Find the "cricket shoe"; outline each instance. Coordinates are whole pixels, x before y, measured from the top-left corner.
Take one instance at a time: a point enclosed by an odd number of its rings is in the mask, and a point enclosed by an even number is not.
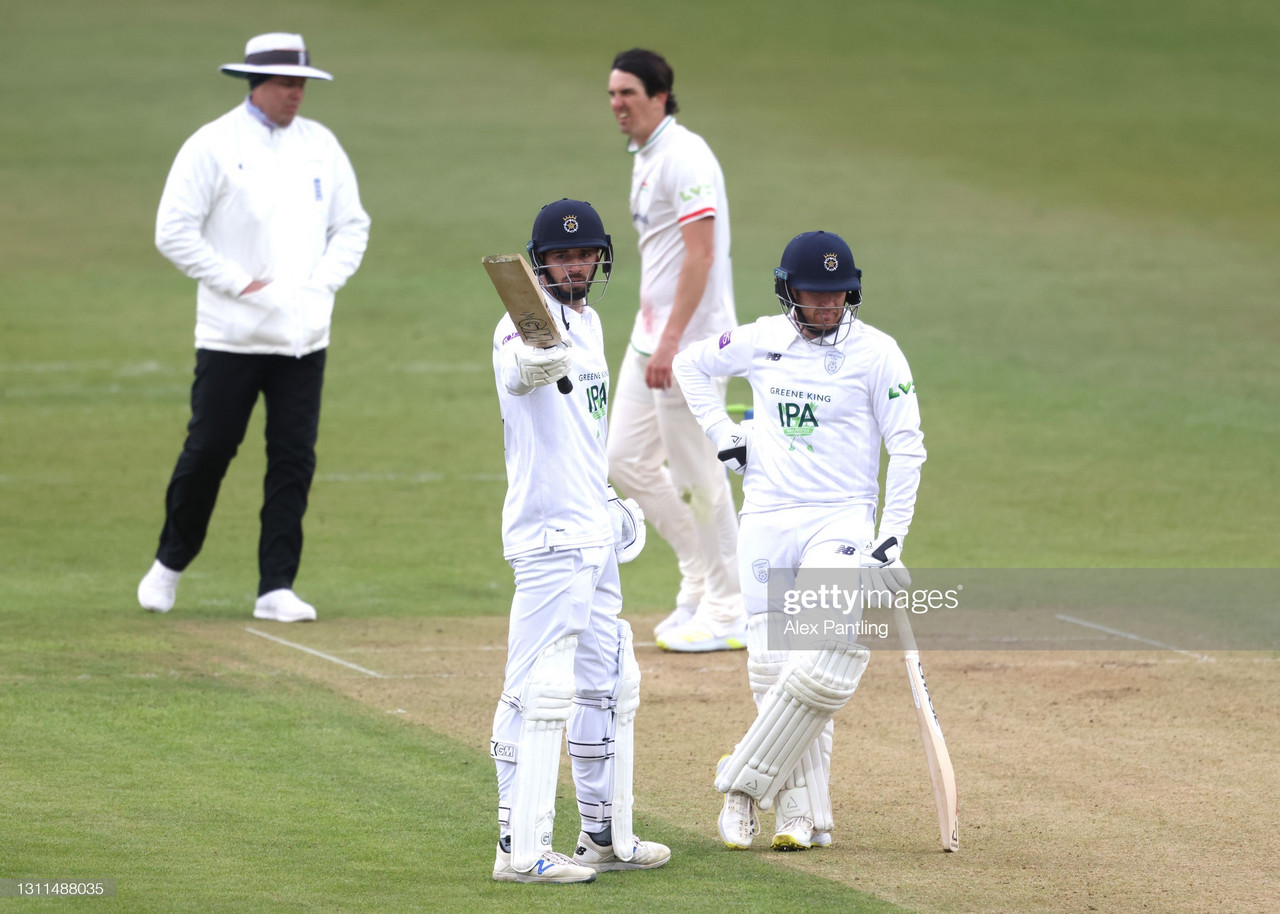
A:
[[[772,849],[776,851],[790,851],[807,850],[813,846],[813,824],[811,819],[805,816],[797,816],[787,820],[776,832],[772,842]]]
[[[633,836],[634,846],[631,859],[626,862],[617,857],[612,845],[599,845],[587,833],[583,832],[579,835],[577,847],[572,859],[575,864],[599,872],[641,869],[650,869],[660,867],[669,861],[672,852],[667,846],[657,842],[645,841]]]
[[[290,589],[276,589],[257,598],[253,614],[256,619],[276,621],[286,623],[316,620],[317,614],[315,608],[302,600]]]
[[[755,835],[760,832],[760,824],[753,798],[744,792],[731,790],[725,793],[723,806],[718,818],[718,831],[726,847],[736,850],[745,850],[749,848]],[[717,774],[731,756],[726,755],[718,762]]]
[[[698,619],[696,615],[687,622],[670,629],[655,639],[656,646],[665,651],[695,653],[746,649],[746,630],[745,621],[739,619],[729,623],[714,623]]]
[[[137,600],[143,608],[153,612],[166,613],[173,608],[176,598],[176,591],[182,572],[170,569],[162,564],[159,560],[155,560],[149,571],[140,582],[137,589]]]
[[[696,610],[696,606],[678,606],[672,612],[654,628],[654,635],[655,639],[661,638],[667,632],[690,621],[693,617]]]
[[[596,871],[586,866],[578,865],[566,855],[551,851],[545,851],[528,872],[520,872],[513,868],[511,860],[511,853],[502,849],[499,844],[492,876],[493,881],[525,883],[552,883],[563,884],[592,882],[597,878]]]
[[[816,830],[812,832],[811,842],[812,848],[824,848],[832,846],[833,842],[831,831],[820,831]]]

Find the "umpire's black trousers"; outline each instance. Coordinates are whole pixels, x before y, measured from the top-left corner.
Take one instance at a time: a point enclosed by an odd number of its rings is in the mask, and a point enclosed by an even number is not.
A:
[[[259,544],[259,595],[281,588],[291,588],[299,567],[303,541],[302,521],[316,464],[315,454],[326,353],[324,349],[300,358],[276,355],[252,355],[197,349],[187,437],[166,493],[166,517],[156,557],[169,569],[184,570],[202,548],[222,480],[245,435],[247,425],[260,392],[265,400],[267,458]]]

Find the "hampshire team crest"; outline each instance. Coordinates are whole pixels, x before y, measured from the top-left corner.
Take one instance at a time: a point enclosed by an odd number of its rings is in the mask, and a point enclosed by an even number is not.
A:
[[[845,357],[843,353],[834,349],[830,349],[825,353],[824,360],[824,368],[830,374],[836,373],[842,365]]]

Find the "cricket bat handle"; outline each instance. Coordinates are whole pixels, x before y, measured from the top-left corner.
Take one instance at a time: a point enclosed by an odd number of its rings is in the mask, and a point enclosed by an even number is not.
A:
[[[562,377],[557,382],[557,389],[563,394],[567,395],[571,393],[573,389],[573,385],[571,381],[568,377]]]

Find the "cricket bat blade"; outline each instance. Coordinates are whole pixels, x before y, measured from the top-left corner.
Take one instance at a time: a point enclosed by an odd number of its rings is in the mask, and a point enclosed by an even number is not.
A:
[[[535,348],[549,348],[563,342],[560,330],[548,307],[537,279],[527,261],[519,254],[499,254],[482,256],[482,264],[513,322],[523,342]],[[557,380],[557,389],[564,394],[570,393],[574,387],[568,377]]]
[[[937,811],[941,842],[944,850],[953,853],[959,851],[958,814],[958,796],[955,773],[936,713],[930,697],[918,653],[909,650],[904,656],[926,757]]]
[[[931,700],[917,646],[905,608],[895,604],[894,615],[899,635],[930,777],[938,819],[941,841],[944,851],[953,853],[959,851],[958,808],[958,794],[955,774],[939,721]]]

